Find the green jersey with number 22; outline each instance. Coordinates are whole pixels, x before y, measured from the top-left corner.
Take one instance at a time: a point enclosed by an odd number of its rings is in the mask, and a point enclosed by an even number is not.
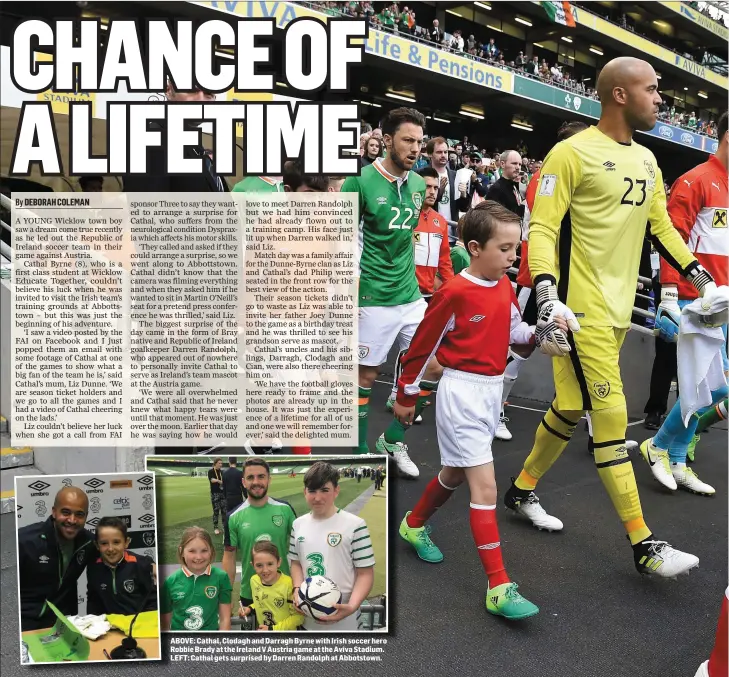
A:
[[[403,179],[388,174],[379,160],[363,168],[360,177],[348,177],[342,187],[342,192],[358,193],[360,216],[360,257],[359,306],[394,306],[412,302],[421,297],[416,277],[412,233],[417,225],[425,194],[425,180],[410,170]]]

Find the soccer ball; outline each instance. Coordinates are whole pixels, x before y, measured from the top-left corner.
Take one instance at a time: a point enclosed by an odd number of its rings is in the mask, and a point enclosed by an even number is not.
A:
[[[308,578],[302,583],[299,589],[299,608],[308,616],[316,620],[325,618],[336,611],[334,605],[341,602],[342,594],[337,584],[326,576],[317,575]]]

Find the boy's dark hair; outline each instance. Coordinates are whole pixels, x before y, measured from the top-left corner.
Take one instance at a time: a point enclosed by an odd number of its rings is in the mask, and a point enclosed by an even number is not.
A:
[[[229,465],[236,465],[237,463],[237,457],[233,456],[232,456],[228,458]]]
[[[579,121],[567,121],[562,124],[557,133],[557,137],[558,141],[562,141],[571,137],[589,127],[586,123]]]
[[[520,226],[520,217],[500,204],[490,200],[485,200],[468,211],[464,217],[462,229],[463,235],[462,239],[467,249],[469,241],[476,241],[481,249],[487,241],[493,237],[497,223],[513,223]]]
[[[426,151],[427,154],[430,155],[434,152],[436,145],[444,144],[448,145],[447,141],[444,137],[440,136],[431,139],[427,142]]]
[[[439,175],[436,169],[430,166],[427,166],[420,169],[417,173],[424,178],[432,178],[439,179]]]
[[[247,468],[251,466],[260,466],[264,467],[270,476],[270,467],[268,463],[263,459],[258,457],[254,457],[246,460],[243,467],[243,471],[244,475]]]
[[[283,172],[283,184],[289,187],[293,193],[303,185],[313,189],[318,192],[327,192],[329,187],[329,177],[322,175],[305,175],[303,169],[303,162],[297,159],[288,161],[284,163]]]
[[[719,118],[717,125],[718,136],[718,140],[721,141],[727,132],[728,126],[728,115],[727,111],[724,111]]]
[[[127,537],[127,525],[123,520],[117,517],[110,516],[108,517],[102,517],[97,524],[95,528],[95,537],[98,542],[100,528],[114,528],[120,531],[125,540]]]
[[[393,136],[402,124],[411,123],[425,129],[425,118],[420,112],[413,108],[405,107],[401,107],[390,111],[382,121],[381,126],[383,136],[386,135]]]
[[[264,540],[255,542],[252,548],[251,553],[251,562],[255,553],[266,553],[270,554],[278,560],[282,559],[281,558],[277,546],[270,541]]]
[[[304,485],[307,490],[311,491],[315,491],[320,489],[330,481],[334,487],[338,486],[339,473],[335,467],[328,462],[318,461],[311,466],[304,476]]]

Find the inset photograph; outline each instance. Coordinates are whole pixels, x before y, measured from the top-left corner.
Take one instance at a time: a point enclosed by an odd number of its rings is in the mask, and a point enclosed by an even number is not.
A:
[[[160,542],[160,606],[162,630],[174,632],[246,631],[387,632],[387,456],[374,455],[246,456],[232,457],[149,455],[146,468],[156,474]]]
[[[155,478],[151,472],[84,475],[32,476],[15,478],[18,580],[21,638],[21,660],[23,664],[77,661],[161,660],[160,623],[158,610]]]

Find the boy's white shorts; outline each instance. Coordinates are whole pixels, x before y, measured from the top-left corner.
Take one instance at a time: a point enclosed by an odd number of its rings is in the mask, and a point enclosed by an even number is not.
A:
[[[473,467],[494,461],[491,447],[500,418],[503,376],[486,376],[445,368],[438,386],[436,402],[436,413],[437,433],[442,465],[450,467]]]

